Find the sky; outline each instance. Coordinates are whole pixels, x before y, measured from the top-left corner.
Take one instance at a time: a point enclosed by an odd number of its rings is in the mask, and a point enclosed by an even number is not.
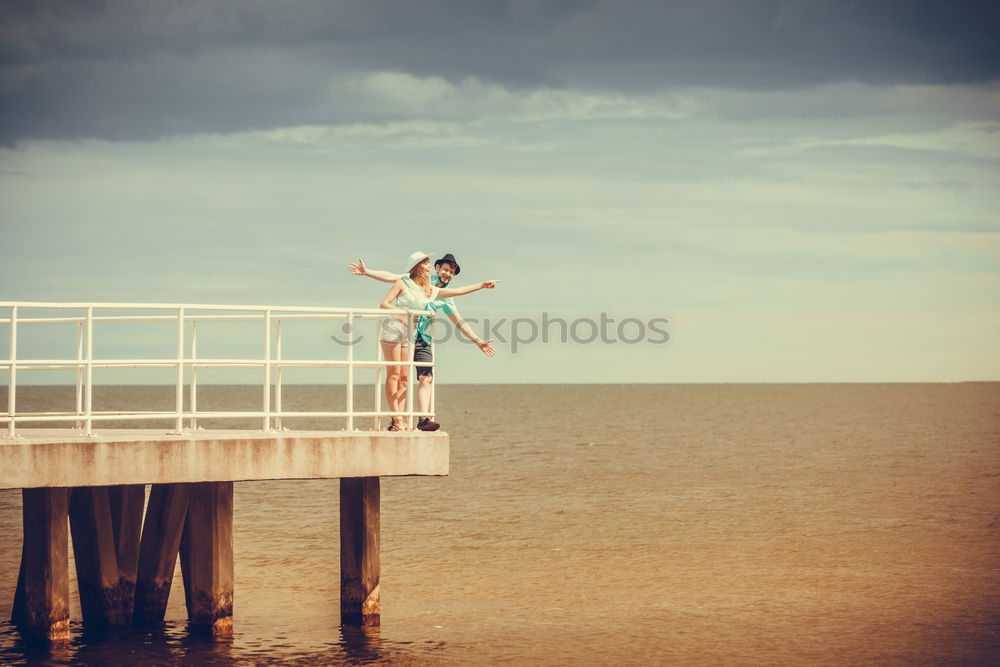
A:
[[[1000,5],[989,1],[735,0],[558,0],[108,1],[0,2],[0,301],[131,302],[375,307],[388,286],[348,274],[347,263],[362,256],[372,268],[401,272],[411,251],[456,255],[463,269],[455,284],[500,278],[499,288],[458,298],[460,311],[479,332],[490,318],[496,358],[453,340],[438,347],[438,381],[460,383],[573,382],[932,382],[1000,379],[1000,39]],[[578,338],[511,342],[513,319],[521,339],[552,318],[563,319]],[[603,316],[609,335],[586,343]]]

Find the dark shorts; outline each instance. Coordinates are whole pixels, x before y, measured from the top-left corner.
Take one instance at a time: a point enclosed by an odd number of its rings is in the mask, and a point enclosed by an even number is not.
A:
[[[433,361],[431,349],[429,343],[422,336],[418,335],[415,337],[413,360],[417,362],[429,362]],[[417,377],[428,376],[433,376],[433,367],[416,367]]]

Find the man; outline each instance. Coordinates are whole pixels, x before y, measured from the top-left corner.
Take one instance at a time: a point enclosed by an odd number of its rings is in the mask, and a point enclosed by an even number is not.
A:
[[[431,302],[430,307],[435,312],[439,310],[445,313],[460,332],[479,347],[487,356],[492,357],[497,353],[488,340],[480,340],[466,322],[462,319],[455,306],[453,298],[438,298]],[[432,317],[423,315],[418,321],[414,343],[413,361],[428,362],[433,361],[430,345],[432,337],[430,330]],[[447,253],[434,264],[435,274],[431,276],[432,285],[439,287],[447,287],[454,276],[458,275],[461,269],[453,254]],[[417,401],[420,412],[430,412],[431,385],[433,381],[433,367],[417,367],[418,383]],[[351,263],[348,268],[352,274],[369,277],[384,282],[391,283],[399,279],[400,275],[384,271],[368,269],[361,258],[357,263]],[[416,425],[419,430],[434,431],[441,427],[438,423],[424,416]]]

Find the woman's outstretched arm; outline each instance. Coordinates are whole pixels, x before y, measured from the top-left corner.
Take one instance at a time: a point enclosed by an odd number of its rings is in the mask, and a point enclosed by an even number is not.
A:
[[[442,288],[438,293],[437,298],[445,298],[464,295],[483,289],[493,289],[499,281],[497,279],[480,283],[476,283],[458,288]]]
[[[348,269],[353,275],[366,276],[382,282],[392,283],[401,278],[400,274],[396,274],[386,271],[368,269],[364,263],[363,259],[359,259],[356,263],[353,262],[348,265]]]

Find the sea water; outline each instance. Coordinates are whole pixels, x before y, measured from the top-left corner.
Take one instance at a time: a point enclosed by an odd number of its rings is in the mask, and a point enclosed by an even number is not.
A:
[[[73,640],[65,649],[41,650],[25,647],[7,620],[17,578],[21,536],[19,490],[0,492],[0,664],[543,664],[1000,664],[1000,384],[560,385],[444,386],[437,391],[438,418],[452,439],[449,477],[383,478],[381,513],[381,628],[364,631],[339,627],[338,481],[334,480],[236,482],[234,637],[218,641],[188,633],[178,570],[164,626],[151,631],[124,630],[97,637],[83,632],[75,583],[72,594]],[[172,387],[105,387],[95,390],[95,403],[135,409],[171,409]],[[283,389],[286,410],[342,410],[343,387],[295,386]],[[200,387],[199,409],[257,409],[258,387]],[[21,387],[19,409],[63,408],[73,403],[72,387]],[[302,428],[324,425],[300,419]]]

